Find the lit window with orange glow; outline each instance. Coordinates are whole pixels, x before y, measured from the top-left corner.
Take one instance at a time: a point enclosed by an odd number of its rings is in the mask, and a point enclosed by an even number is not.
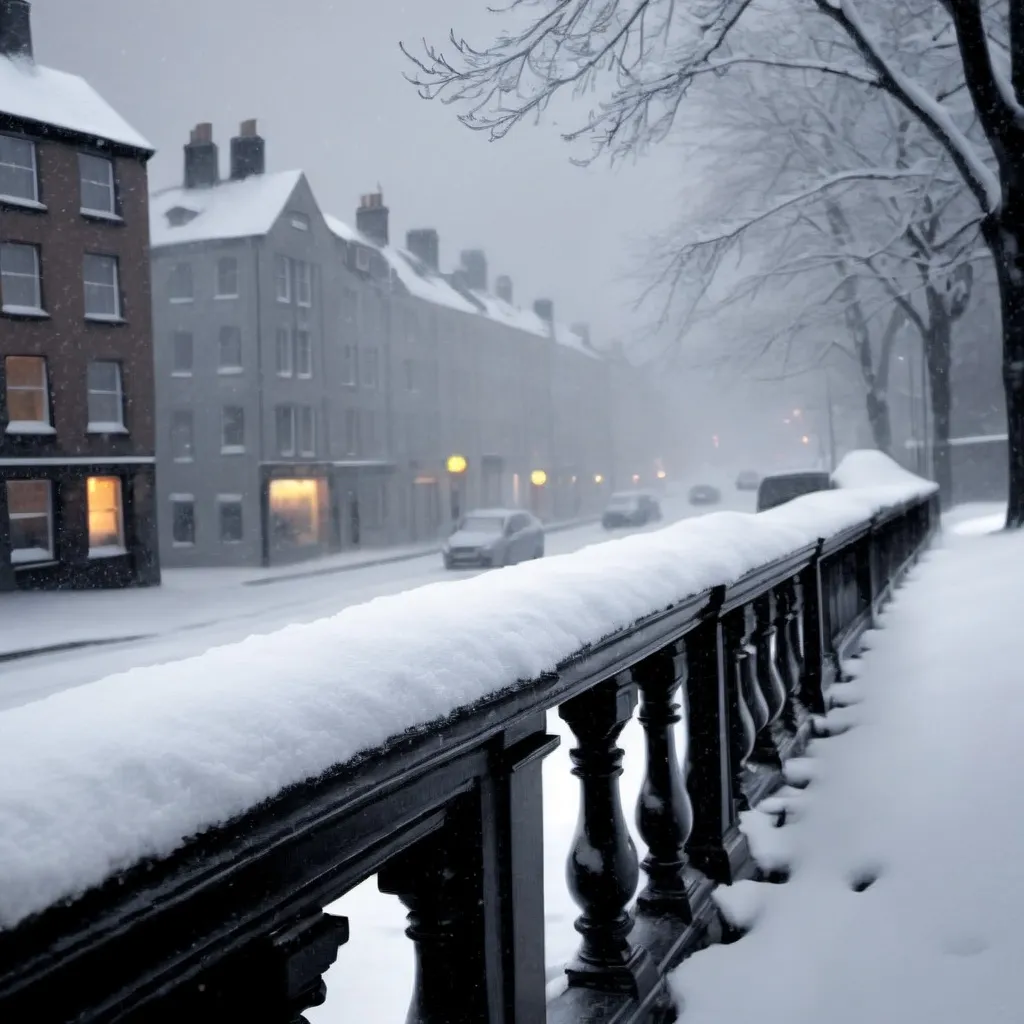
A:
[[[121,479],[114,477],[89,477],[87,483],[87,502],[90,557],[108,557],[125,553]]]

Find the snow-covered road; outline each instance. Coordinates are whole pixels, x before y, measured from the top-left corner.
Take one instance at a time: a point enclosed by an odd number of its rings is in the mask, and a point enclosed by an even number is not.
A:
[[[263,587],[246,584],[260,572],[207,569],[166,571],[161,588],[92,592],[23,593],[0,595],[0,652],[59,642],[137,636],[141,639],[24,658],[0,663],[0,711],[131,668],[176,660],[255,633],[266,633],[291,623],[307,622],[333,614],[343,608],[422,585],[466,577],[472,573],[445,573],[436,552],[402,561],[347,569],[339,573],[285,579]],[[549,533],[545,544],[548,556],[566,554],[616,537],[594,524]],[[682,498],[664,503],[666,523],[708,510],[693,508]],[[726,490],[719,508],[753,511],[753,495]],[[293,568],[295,572],[319,568],[317,562]]]

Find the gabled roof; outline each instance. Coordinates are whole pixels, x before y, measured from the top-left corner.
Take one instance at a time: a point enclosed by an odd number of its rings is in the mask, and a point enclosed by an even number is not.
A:
[[[268,233],[283,211],[303,176],[303,171],[290,171],[253,175],[241,181],[225,181],[208,188],[188,189],[177,187],[162,190],[152,195],[150,201],[150,226],[151,246],[155,248],[187,243],[263,236]]]
[[[0,113],[24,120],[52,126],[148,152],[153,152],[153,146],[118,114],[85,80],[77,76],[42,66],[25,59],[0,56]]]

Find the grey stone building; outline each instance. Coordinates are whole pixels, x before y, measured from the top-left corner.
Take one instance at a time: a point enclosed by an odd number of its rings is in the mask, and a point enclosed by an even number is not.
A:
[[[218,151],[209,125],[198,125],[185,148],[183,185],[152,196],[151,219],[162,552],[166,566],[274,564],[362,546],[433,541],[470,506],[502,504],[528,507],[549,520],[596,512],[620,473],[613,444],[612,363],[590,347],[585,328],[570,330],[555,321],[550,301],[526,311],[514,305],[511,280],[500,277],[491,285],[483,252],[465,252],[453,274],[441,273],[439,236],[433,228],[408,232],[403,248],[390,239],[388,210],[379,192],[361,197],[353,226],[321,212],[302,172],[265,173],[265,143],[250,120],[232,140],[228,178],[220,180]]]

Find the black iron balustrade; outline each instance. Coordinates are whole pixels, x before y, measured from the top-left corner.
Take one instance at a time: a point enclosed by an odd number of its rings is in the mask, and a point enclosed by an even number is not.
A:
[[[753,572],[735,583],[687,598],[583,650],[545,677],[520,684],[431,727],[397,738],[318,779],[291,788],[222,828],[205,833],[165,860],[136,866],[89,893],[0,933],[0,1020],[41,1024],[294,1023],[325,998],[323,975],[350,939],[349,923],[324,909],[367,877],[403,902],[416,955],[416,977],[408,1021],[426,1024],[524,1024],[541,1021],[668,1021],[674,1016],[664,977],[690,953],[722,935],[711,890],[755,873],[737,815],[780,785],[782,763],[806,744],[812,716],[823,712],[841,664],[909,564],[920,554],[938,523],[937,500],[923,497]],[[545,997],[542,760],[559,742],[546,732],[546,714],[557,709],[577,740],[570,756],[580,791],[578,827],[568,858],[567,883],[579,909],[579,952],[566,969],[567,989],[549,1002]],[[639,862],[618,791],[623,753],[616,741],[638,706],[647,759],[635,820],[648,854]]]

